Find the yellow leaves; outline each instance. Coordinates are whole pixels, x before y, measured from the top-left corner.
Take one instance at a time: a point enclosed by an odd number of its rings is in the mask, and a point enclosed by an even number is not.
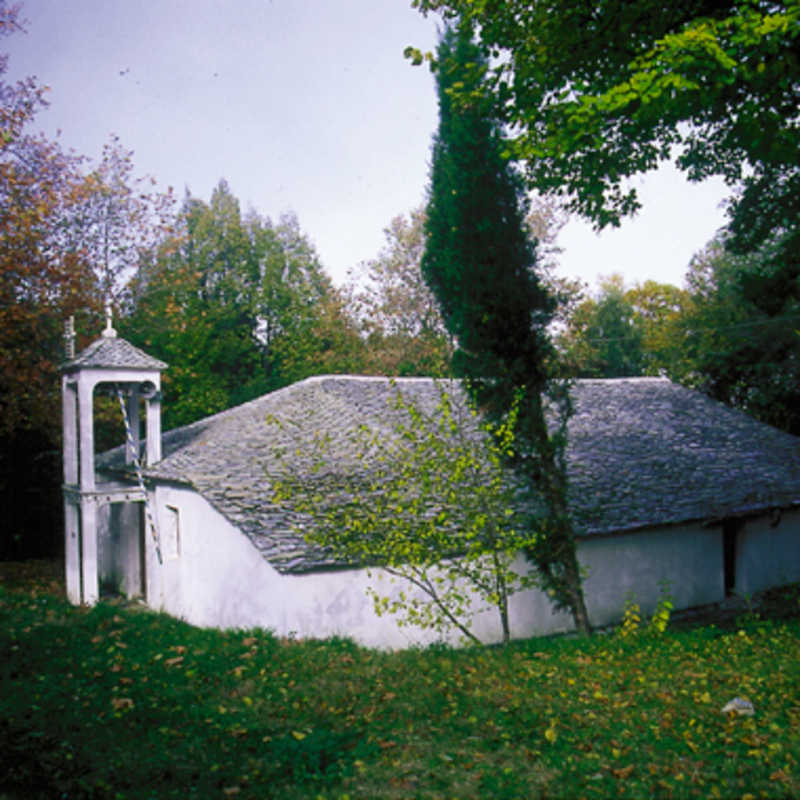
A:
[[[552,718],[544,732],[544,737],[550,744],[554,744],[558,738],[558,734],[556,728],[556,721]]]

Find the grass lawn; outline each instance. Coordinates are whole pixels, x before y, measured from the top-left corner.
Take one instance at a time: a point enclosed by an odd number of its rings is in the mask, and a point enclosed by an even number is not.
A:
[[[204,631],[140,608],[105,602],[90,610],[67,605],[58,574],[36,565],[12,570],[0,563],[0,798],[227,798],[360,798],[799,797],[800,793],[800,627],[797,588],[777,598],[795,614],[780,619],[748,617],[729,627],[708,626],[651,635],[535,639],[500,648],[455,650],[439,648],[390,653],[362,649],[345,640],[300,642],[277,638],[266,631]],[[749,698],[756,710],[752,718],[722,714],[720,708],[736,696]]]

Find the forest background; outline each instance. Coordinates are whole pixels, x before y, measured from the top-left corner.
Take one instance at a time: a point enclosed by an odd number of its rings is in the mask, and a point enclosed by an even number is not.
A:
[[[109,297],[118,333],[170,365],[163,384],[165,429],[184,424],[314,374],[448,375],[452,345],[419,268],[424,246],[424,205],[397,216],[387,224],[382,252],[354,270],[342,286],[335,287],[296,217],[287,213],[274,220],[255,211],[244,211],[228,183],[221,180],[208,199],[157,191],[154,180],[137,175],[130,151],[113,136],[96,161],[63,150],[55,140],[33,132],[36,117],[46,105],[44,88],[34,80],[6,82],[7,56],[0,58],[0,492],[6,513],[0,545],[0,560],[55,554],[61,545],[59,364],[63,361],[63,323],[74,315],[79,350],[99,335]],[[649,281],[630,286],[613,274],[593,287],[555,277],[558,232],[568,218],[556,201],[535,198],[527,224],[540,249],[542,277],[562,301],[552,332],[559,355],[558,369],[566,377],[615,377],[665,375],[793,433],[800,434],[800,412],[797,401],[800,314],[796,290],[778,291],[767,282],[779,240],[772,238],[749,254],[734,254],[725,246],[730,233],[724,229],[691,260],[683,287]],[[115,405],[100,396],[96,408],[98,449],[122,442],[122,423]],[[0,34],[18,34],[19,12],[3,4],[0,10]]]

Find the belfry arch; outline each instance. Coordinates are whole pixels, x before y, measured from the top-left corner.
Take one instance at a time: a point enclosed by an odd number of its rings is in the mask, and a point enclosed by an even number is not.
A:
[[[99,596],[98,533],[98,513],[108,505],[118,510],[132,503],[147,504],[147,494],[142,483],[98,480],[95,467],[94,420],[94,393],[99,386],[108,386],[123,399],[128,434],[125,450],[127,464],[134,464],[144,455],[145,464],[152,465],[161,460],[161,372],[168,366],[117,336],[109,316],[102,336],[79,354],[68,359],[61,367],[63,421],[63,485],[65,528],[65,565],[67,597],[74,604],[94,604]],[[143,400],[145,409],[145,447],[142,455],[139,413]]]

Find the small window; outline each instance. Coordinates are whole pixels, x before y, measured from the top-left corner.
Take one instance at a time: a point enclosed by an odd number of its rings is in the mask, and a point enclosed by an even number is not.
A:
[[[165,524],[161,537],[163,554],[165,558],[178,558],[180,554],[180,531],[179,510],[177,507],[167,506]]]

